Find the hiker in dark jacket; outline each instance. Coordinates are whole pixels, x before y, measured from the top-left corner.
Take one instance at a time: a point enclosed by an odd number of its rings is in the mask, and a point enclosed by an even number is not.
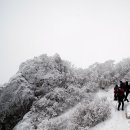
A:
[[[120,110],[120,107],[122,103],[122,110],[124,110],[124,96],[125,98],[123,86],[121,85],[118,90],[118,110]]]
[[[126,81],[126,90],[125,91],[126,93],[124,101],[130,102],[129,101],[127,98],[130,91],[130,85],[128,85],[128,81]]]
[[[114,100],[117,100],[118,96],[118,85],[115,85],[114,90]]]

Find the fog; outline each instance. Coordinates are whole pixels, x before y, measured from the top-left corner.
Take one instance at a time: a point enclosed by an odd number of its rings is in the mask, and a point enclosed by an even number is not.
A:
[[[18,70],[19,65],[26,60],[45,53],[48,55],[52,55],[58,53],[61,57],[61,58],[69,61],[77,67],[87,68],[90,65],[96,62],[103,62],[107,60],[112,59],[116,61],[119,61],[130,56],[130,1],[129,0],[0,0],[0,57],[1,61],[0,68],[0,83],[8,82],[9,78],[15,74]]]

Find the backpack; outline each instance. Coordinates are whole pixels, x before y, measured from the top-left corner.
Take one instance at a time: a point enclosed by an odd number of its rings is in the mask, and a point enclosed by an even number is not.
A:
[[[118,91],[118,95],[119,97],[123,97],[124,95],[124,89],[123,88],[119,88]]]

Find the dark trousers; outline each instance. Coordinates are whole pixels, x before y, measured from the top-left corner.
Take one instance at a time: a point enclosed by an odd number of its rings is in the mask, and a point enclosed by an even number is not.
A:
[[[114,100],[117,100],[118,98],[118,96],[115,92],[114,96]]]
[[[124,110],[124,99],[123,101],[124,97],[118,97],[118,110],[120,110],[121,103],[122,105],[122,110]]]

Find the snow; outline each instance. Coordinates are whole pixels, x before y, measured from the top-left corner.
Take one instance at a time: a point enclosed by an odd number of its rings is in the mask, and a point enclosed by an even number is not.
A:
[[[126,111],[126,116],[129,120],[130,118],[130,105],[128,105]]]
[[[108,90],[110,91],[100,91],[96,94],[100,97],[107,97],[108,101],[111,102],[111,115],[110,119],[107,120],[101,123],[100,123],[94,127],[89,130],[130,130],[130,120],[126,118],[126,113],[129,109],[130,111],[130,106],[128,110],[128,104],[130,103],[125,102],[124,111],[120,110],[121,111],[117,111],[117,102],[113,100],[113,89]]]
[[[30,118],[31,114],[31,112],[29,112],[25,114],[23,118],[13,129],[14,130],[33,130],[33,125],[31,123],[32,119]]]

